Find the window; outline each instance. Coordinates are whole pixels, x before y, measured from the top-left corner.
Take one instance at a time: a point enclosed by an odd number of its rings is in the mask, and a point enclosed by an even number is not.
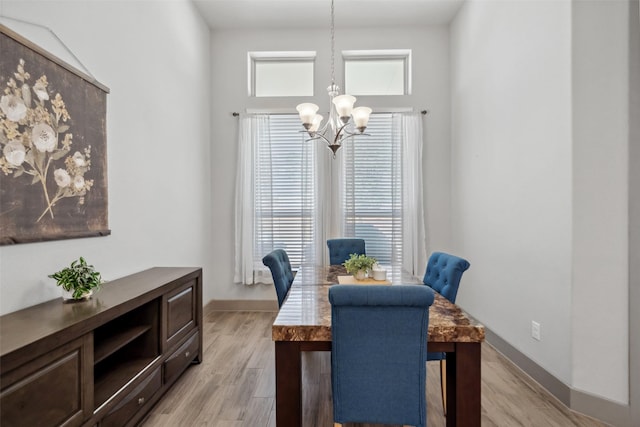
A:
[[[293,266],[315,261],[314,240],[319,237],[316,225],[318,212],[316,201],[317,189],[313,178],[317,177],[314,144],[323,144],[317,141],[307,142],[301,135],[298,115],[270,115],[269,128],[258,149],[255,188],[256,208],[255,259],[259,259],[275,248],[282,248],[286,250]],[[392,138],[392,114],[373,114],[368,125],[370,135],[344,144],[342,148],[344,158],[343,199],[330,201],[342,205],[343,235],[366,239],[367,253],[385,265],[395,264],[402,259],[402,204],[401,147],[397,138]],[[320,153],[325,154],[325,149],[321,146]]]
[[[375,257],[380,264],[389,265],[400,263],[402,256],[402,169],[401,165],[402,151],[398,138],[392,138],[392,114],[372,114],[366,131],[372,136],[358,139],[355,143],[349,143],[342,147],[344,157],[343,221],[344,235],[365,239],[367,255]]]
[[[268,122],[268,131],[262,133],[255,155],[255,226],[254,259],[261,260],[263,256],[276,248],[285,249],[293,266],[298,266],[308,259],[313,260],[315,256],[314,243],[317,239],[316,217],[317,213],[315,176],[317,171],[314,146],[306,142],[303,134],[299,132],[300,124],[298,115],[270,115]]]
[[[324,142],[306,140],[306,134],[300,131],[299,116],[293,114],[249,115],[241,117],[236,202],[236,265],[234,281],[240,283],[268,282],[270,274],[262,264],[262,257],[276,248],[286,249],[293,267],[309,264],[324,264],[327,237],[340,236],[365,238],[368,254],[375,257],[384,265],[400,265],[412,274],[422,274],[426,260],[422,206],[422,116],[418,113],[378,113],[371,116],[368,128],[370,136],[357,138],[343,144],[338,159],[332,160]]]
[[[313,96],[313,85],[315,52],[249,52],[249,95],[257,97],[307,96]]]
[[[410,50],[388,50],[384,51],[343,51],[345,86],[345,92],[354,95],[405,95],[411,93],[410,82]]]

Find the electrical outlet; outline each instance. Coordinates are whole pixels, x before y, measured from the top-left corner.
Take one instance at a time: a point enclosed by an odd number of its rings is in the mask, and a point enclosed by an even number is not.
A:
[[[535,321],[531,321],[531,337],[539,341],[541,340],[541,324]]]

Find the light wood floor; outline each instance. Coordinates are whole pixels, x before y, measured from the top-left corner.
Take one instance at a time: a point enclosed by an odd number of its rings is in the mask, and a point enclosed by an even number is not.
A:
[[[275,427],[274,397],[275,393],[274,358],[274,344],[271,339],[271,326],[276,314],[261,312],[210,312],[204,318],[204,362],[190,367],[174,386],[155,407],[143,427],[205,427]],[[570,426],[593,427],[606,425],[570,411],[485,342],[482,349],[482,426],[566,427]],[[325,427],[333,425],[331,399],[330,352],[303,354],[303,399],[304,427]],[[429,362],[427,382],[428,426],[433,427],[445,427],[440,397],[439,362]]]

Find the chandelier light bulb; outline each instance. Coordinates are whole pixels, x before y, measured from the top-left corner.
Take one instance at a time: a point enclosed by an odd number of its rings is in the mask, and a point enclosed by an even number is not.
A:
[[[372,109],[368,107],[361,106],[353,109],[352,114],[354,125],[358,130],[361,134],[366,129],[370,116]]]
[[[335,105],[338,115],[343,123],[347,123],[351,114],[356,98],[353,96],[344,94],[346,95],[340,95],[333,98],[333,104]]]
[[[313,119],[312,122],[311,126],[308,130],[309,134],[312,134],[318,131],[319,128],[323,119],[323,115],[316,114]]]
[[[299,115],[305,129],[309,130],[312,125],[314,119],[319,108],[318,106],[312,103],[301,103],[296,108],[299,113]]]

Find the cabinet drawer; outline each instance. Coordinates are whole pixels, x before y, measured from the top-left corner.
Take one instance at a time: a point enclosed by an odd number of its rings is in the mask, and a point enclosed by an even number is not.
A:
[[[197,298],[196,281],[192,280],[166,296],[165,311],[166,309],[166,340],[167,348],[170,348],[184,338],[190,331],[198,326],[196,318],[197,311],[196,310]]]
[[[127,395],[114,407],[106,415],[102,420],[100,424],[101,427],[121,427],[125,425],[129,419],[130,419],[149,402],[156,391],[162,387],[160,369],[157,369],[152,373],[132,391]]]
[[[167,358],[164,364],[164,380],[165,384],[172,381],[181,373],[185,370],[198,354],[199,346],[198,333],[196,333],[191,337],[177,350]]]
[[[29,362],[12,371],[2,374],[2,389],[0,393],[0,423],[3,427],[18,426],[79,426],[91,413],[92,401],[85,391],[92,387],[91,364],[91,357],[88,353],[91,343],[91,336],[89,335],[71,342]]]

